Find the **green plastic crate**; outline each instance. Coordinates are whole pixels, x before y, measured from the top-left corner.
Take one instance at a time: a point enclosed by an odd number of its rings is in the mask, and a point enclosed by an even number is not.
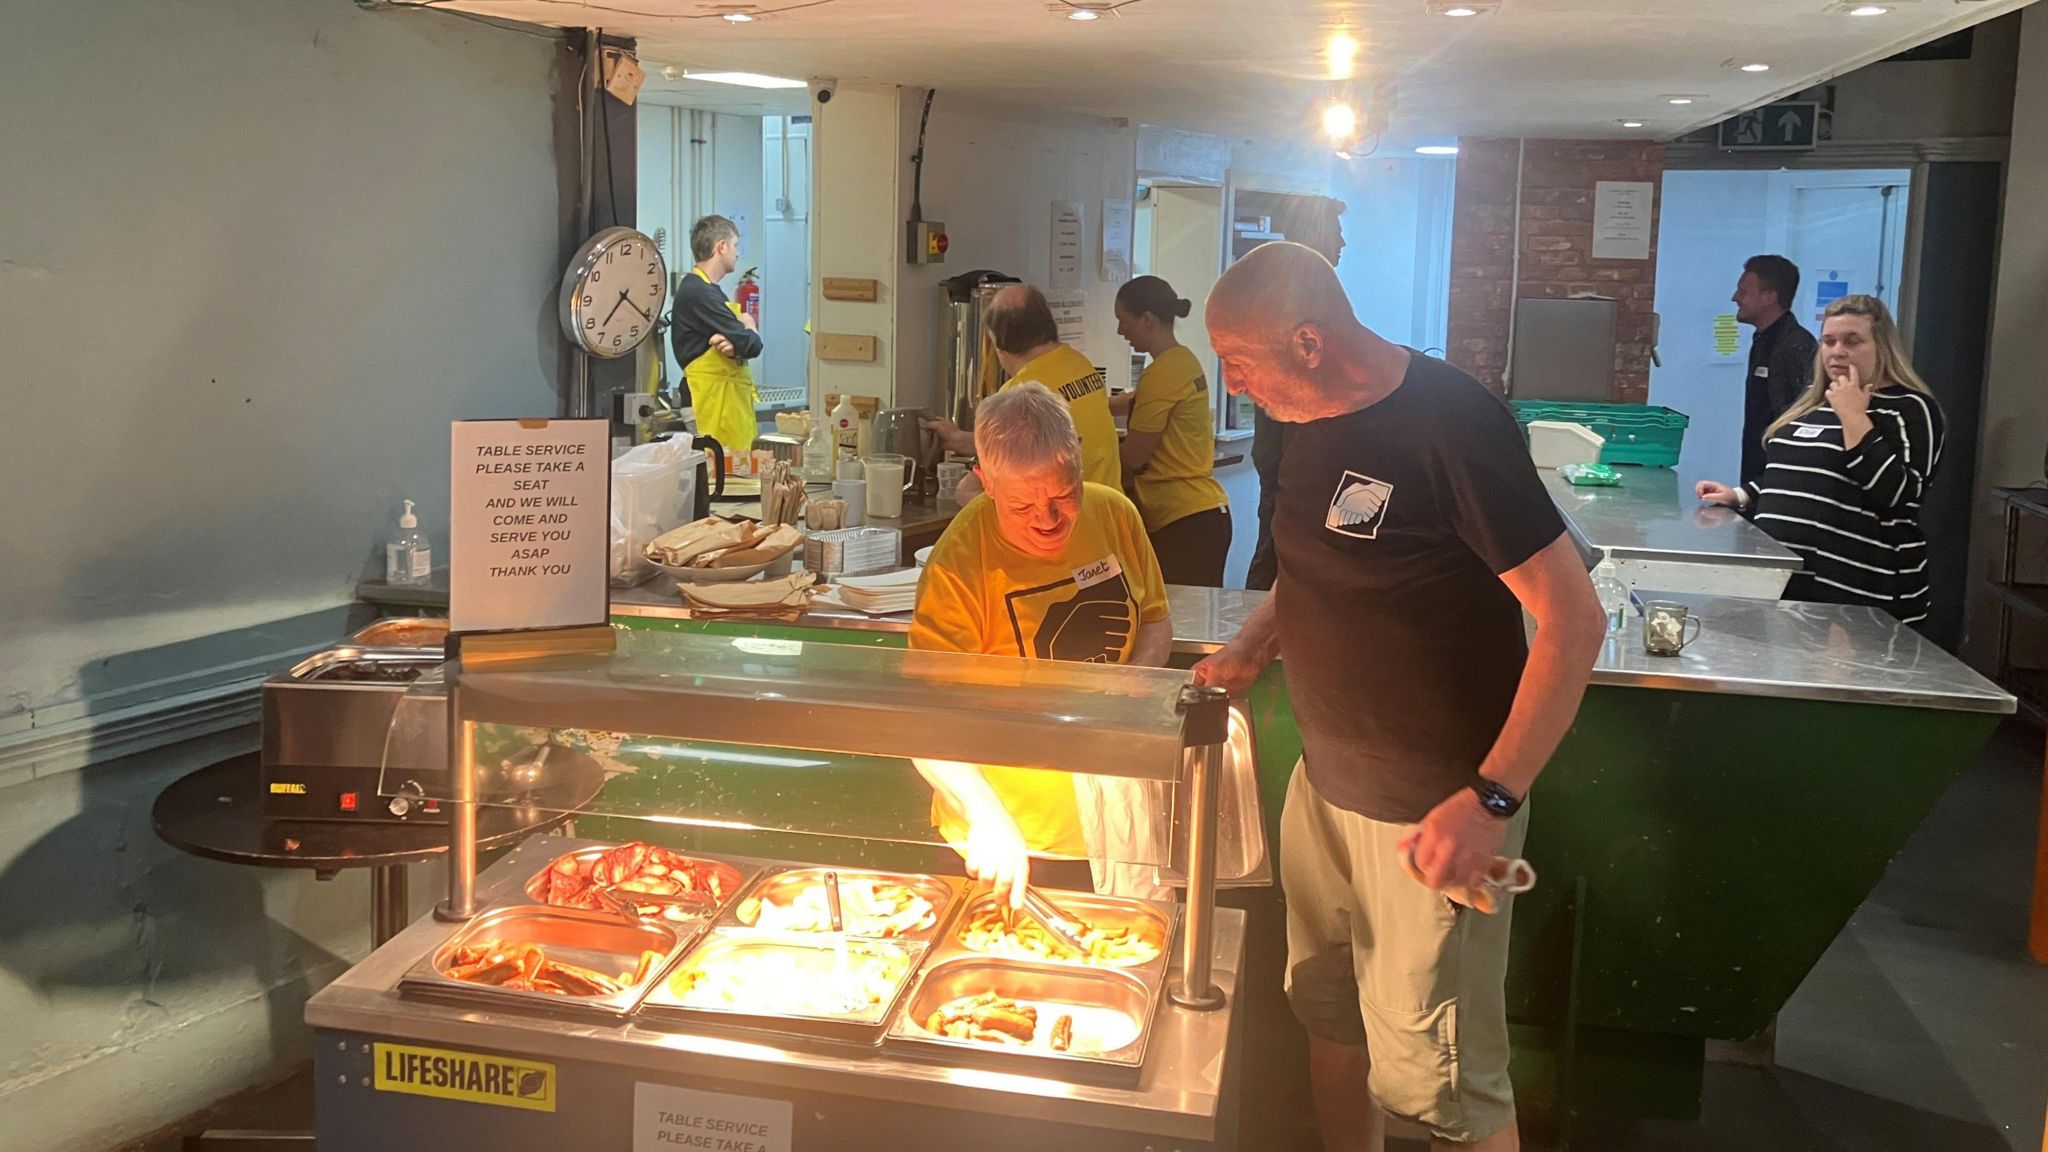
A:
[[[1674,467],[1679,460],[1689,416],[1666,407],[1616,403],[1533,400],[1515,400],[1511,402],[1526,439],[1527,425],[1535,420],[1583,424],[1605,440],[1599,462],[1610,465],[1624,464],[1655,467]]]

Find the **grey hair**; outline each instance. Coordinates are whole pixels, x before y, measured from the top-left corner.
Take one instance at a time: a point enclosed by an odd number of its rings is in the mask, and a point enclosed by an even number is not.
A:
[[[1051,469],[1062,469],[1078,480],[1083,472],[1079,435],[1066,403],[1040,382],[1024,381],[1015,383],[981,401],[976,410],[974,440],[980,463],[985,470],[1012,475]]]

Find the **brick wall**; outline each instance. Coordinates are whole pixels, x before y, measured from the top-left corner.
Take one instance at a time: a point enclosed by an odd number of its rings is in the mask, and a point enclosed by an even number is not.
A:
[[[1661,215],[1662,144],[1622,141],[1529,140],[1522,179],[1521,262],[1515,296],[1559,298],[1590,292],[1618,300],[1615,401],[1643,403],[1647,396],[1656,269],[1655,226],[1650,260],[1595,260],[1591,255],[1595,182],[1604,180],[1653,182],[1659,187],[1654,210]],[[1495,389],[1501,390],[1509,339],[1510,281],[1514,276],[1515,191],[1518,148],[1517,140],[1465,139],[1460,142],[1455,194],[1447,351],[1449,359]]]

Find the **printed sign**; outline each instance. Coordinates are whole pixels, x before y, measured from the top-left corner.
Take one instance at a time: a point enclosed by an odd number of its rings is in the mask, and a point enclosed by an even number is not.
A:
[[[1078,347],[1085,337],[1086,293],[1077,291],[1047,293],[1047,301],[1054,317],[1060,342]]]
[[[409,1094],[504,1107],[550,1112],[556,1111],[556,1065],[503,1056],[378,1042],[373,1045],[374,1090]]]
[[[1597,259],[1648,260],[1651,248],[1655,185],[1648,182],[1598,181],[1595,186],[1595,228],[1591,255]]]
[[[1842,298],[1849,294],[1850,287],[1848,275],[1839,270],[1831,270],[1814,285],[1815,301],[1814,328],[1819,329],[1824,312],[1834,301]]]
[[[1134,203],[1128,199],[1104,199],[1102,203],[1101,250],[1101,279],[1118,284],[1129,278],[1134,222]]]
[[[1050,273],[1047,287],[1056,290],[1068,290],[1080,287],[1081,279],[1084,221],[1084,205],[1078,201],[1056,201],[1052,203],[1051,223]]]
[[[607,420],[540,420],[457,421],[452,426],[450,545],[450,629],[458,633],[603,624],[608,617],[609,435]]]
[[[1741,352],[1741,340],[1737,317],[1733,312],[1714,315],[1712,323],[1712,362],[1721,363],[1735,358]]]
[[[786,1101],[694,1090],[665,1085],[635,1084],[633,1152],[674,1152],[682,1148],[710,1152],[790,1152],[793,1140],[793,1107]]]

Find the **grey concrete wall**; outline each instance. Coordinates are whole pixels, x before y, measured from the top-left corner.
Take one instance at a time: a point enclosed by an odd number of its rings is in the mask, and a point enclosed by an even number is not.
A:
[[[352,584],[380,552],[401,497],[417,500],[437,548],[444,549],[449,420],[556,411],[560,353],[553,307],[563,234],[552,95],[565,59],[550,39],[436,13],[364,10],[344,0],[11,0],[0,6],[0,300],[0,744],[46,717],[91,714],[99,700],[133,704],[134,690],[335,633]],[[149,805],[162,786],[194,766],[253,745],[246,727],[203,742],[41,778],[0,772],[0,1144],[12,1152],[105,1147],[189,1112],[306,1055],[302,999],[368,947],[364,873],[321,884],[305,873],[265,873],[189,858],[155,839]]]

